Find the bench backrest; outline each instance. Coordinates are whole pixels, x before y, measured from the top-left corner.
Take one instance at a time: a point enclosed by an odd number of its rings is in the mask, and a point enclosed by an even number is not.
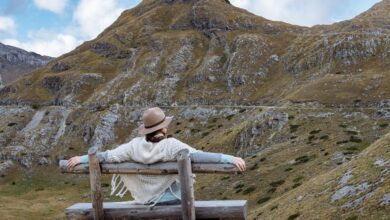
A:
[[[103,196],[101,188],[101,174],[149,174],[156,175],[179,174],[179,178],[181,187],[181,192],[182,218],[185,220],[195,220],[195,216],[194,195],[192,173],[212,173],[237,174],[241,172],[232,164],[208,163],[191,163],[188,150],[186,149],[179,152],[177,158],[177,162],[169,162],[152,164],[148,165],[136,163],[99,163],[97,156],[98,148],[93,147],[88,150],[89,164],[80,164],[69,170],[67,167],[67,160],[62,160],[59,162],[60,168],[62,173],[90,174],[91,195],[92,199],[92,206],[94,210],[94,219],[104,219],[103,200]]]

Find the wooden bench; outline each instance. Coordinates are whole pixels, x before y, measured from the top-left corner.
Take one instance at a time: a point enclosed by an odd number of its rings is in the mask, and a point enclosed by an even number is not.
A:
[[[209,173],[236,174],[240,173],[234,165],[230,164],[200,163],[191,163],[188,150],[184,150],[180,151],[177,158],[177,162],[169,162],[147,165],[135,163],[99,163],[97,156],[98,148],[90,148],[88,152],[89,158],[89,164],[80,164],[69,170],[67,168],[67,160],[61,160],[59,163],[61,172],[65,173],[86,174],[90,174],[90,179],[92,203],[77,203],[65,209],[65,214],[68,219],[145,219],[182,219],[186,220],[203,219],[246,219],[247,215],[247,200],[224,200],[202,201],[194,201],[194,195],[192,173]],[[181,205],[154,206],[152,207],[144,205],[132,205],[126,202],[103,202],[103,196],[101,188],[101,174],[149,174],[156,175],[179,174],[180,185],[181,189]]]

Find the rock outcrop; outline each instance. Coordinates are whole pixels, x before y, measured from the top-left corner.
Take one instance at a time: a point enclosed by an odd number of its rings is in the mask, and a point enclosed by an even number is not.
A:
[[[23,75],[32,71],[47,64],[53,58],[46,56],[42,56],[38,54],[31,52],[27,52],[27,51],[0,43],[0,89],[1,87],[1,77],[3,80],[3,85],[11,82],[15,80]]]

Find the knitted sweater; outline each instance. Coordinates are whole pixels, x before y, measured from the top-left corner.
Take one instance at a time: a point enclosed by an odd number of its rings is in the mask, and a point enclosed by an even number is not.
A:
[[[159,162],[175,161],[179,151],[183,149],[188,149],[191,154],[202,152],[193,148],[186,144],[174,138],[168,138],[156,143],[147,142],[145,137],[137,137],[127,143],[123,144],[112,150],[107,150],[104,154],[104,160],[107,162],[118,162],[129,161],[146,164],[151,164]],[[119,175],[114,175],[111,184],[112,186],[111,195],[118,191],[117,195],[121,197],[128,191],[129,191],[136,202],[145,203],[156,197],[156,195],[161,195],[173,182],[178,181],[178,174],[164,175],[158,175],[134,174],[130,175],[126,174],[121,174]],[[227,155],[223,155],[224,157],[221,156],[221,162],[232,162],[232,156]],[[87,158],[85,154],[82,158],[82,162],[87,162],[83,160]],[[218,156],[223,154],[214,154]],[[118,190],[122,183],[122,187]]]

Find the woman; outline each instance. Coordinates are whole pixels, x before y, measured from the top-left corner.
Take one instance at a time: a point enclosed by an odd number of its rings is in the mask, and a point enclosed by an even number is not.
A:
[[[223,154],[212,153],[199,151],[176,139],[167,137],[167,128],[173,117],[166,117],[163,111],[159,107],[154,107],[146,110],[143,115],[143,120],[144,124],[139,128],[139,134],[144,136],[134,138],[129,142],[121,145],[114,149],[99,153],[98,156],[100,162],[106,162],[110,163],[128,161],[146,164],[151,164],[159,162],[175,161],[179,151],[183,149],[188,149],[190,153],[191,162],[229,163],[233,164],[241,171],[245,171],[245,161],[241,158]],[[129,190],[134,199],[133,204],[161,205],[180,204],[180,186],[178,183],[178,175],[154,175],[136,174],[134,175],[122,174],[113,176],[112,183],[111,195],[118,191],[117,195],[121,197]],[[76,156],[68,160],[68,170],[80,163],[88,163],[88,155]],[[119,192],[117,189],[122,182],[123,184]]]

